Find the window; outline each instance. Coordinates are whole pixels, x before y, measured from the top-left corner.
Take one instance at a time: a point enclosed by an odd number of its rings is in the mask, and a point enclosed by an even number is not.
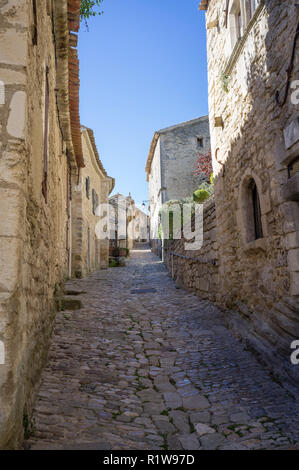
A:
[[[44,115],[44,136],[43,159],[43,172],[42,193],[47,204],[47,184],[48,162],[48,144],[49,122],[49,68],[47,65],[46,69],[45,80],[45,92]]]
[[[258,6],[260,2],[260,0],[251,0],[251,11],[252,15],[253,15]]]
[[[95,190],[93,188],[92,193],[92,210],[94,215],[96,214],[96,210],[99,204],[99,199],[97,194]]]
[[[85,181],[86,187],[86,196],[89,200],[90,196],[90,179],[88,176]]]
[[[253,217],[254,229],[255,239],[258,239],[263,238],[263,234],[261,216],[261,212],[259,196],[257,187],[255,181],[252,179],[249,186],[251,194],[252,199]]]
[[[236,32],[237,40],[239,40],[241,38],[242,34],[242,20],[241,11],[239,8],[239,10],[235,16],[236,26]]]
[[[289,178],[290,178],[296,175],[295,174],[299,172],[299,157],[296,157],[295,160],[294,160],[289,164],[288,169],[288,174]]]
[[[32,41],[33,45],[37,45],[37,11],[36,0],[33,0],[33,6],[32,4],[33,10],[33,30]]]
[[[245,0],[246,21],[246,23],[247,25],[253,16],[260,2],[259,0]]]
[[[203,138],[201,137],[197,137],[197,145],[199,148],[203,148]]]
[[[241,38],[243,33],[243,18],[241,4],[241,0],[235,0],[232,4],[230,11],[230,25],[231,45],[233,49],[236,44]]]

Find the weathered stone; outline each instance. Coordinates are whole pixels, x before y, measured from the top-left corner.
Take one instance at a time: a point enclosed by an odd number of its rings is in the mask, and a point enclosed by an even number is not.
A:
[[[200,437],[200,442],[203,450],[214,450],[218,448],[219,446],[223,441],[225,439],[224,436],[218,433],[215,433],[211,434],[207,434]]]
[[[201,410],[206,409],[210,407],[210,404],[208,400],[204,397],[200,395],[194,395],[196,396],[187,397],[183,397],[183,407],[189,409]]]
[[[182,400],[179,394],[175,392],[168,392],[163,394],[167,409],[168,408],[172,408],[172,409],[181,407],[182,405]]]
[[[191,434],[187,435],[179,436],[179,440],[184,450],[198,450],[200,446],[198,440],[194,434]]]
[[[203,423],[199,423],[195,425],[195,429],[196,431],[199,436],[202,436],[206,434],[210,434],[216,432],[214,428],[212,428],[209,426]]]

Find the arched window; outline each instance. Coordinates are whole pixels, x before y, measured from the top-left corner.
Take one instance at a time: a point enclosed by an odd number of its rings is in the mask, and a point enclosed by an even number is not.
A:
[[[254,231],[251,232],[255,234],[255,239],[263,238],[263,233],[261,215],[260,201],[257,187],[255,182],[253,178],[249,184],[249,188],[251,200],[253,217],[251,222],[254,224]]]
[[[37,45],[37,7],[36,0],[33,0],[32,9],[33,7],[33,28],[32,41],[33,45]]]

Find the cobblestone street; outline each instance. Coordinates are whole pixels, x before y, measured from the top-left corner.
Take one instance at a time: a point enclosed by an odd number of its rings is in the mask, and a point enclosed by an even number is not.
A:
[[[207,449],[249,449],[296,448],[296,433],[298,410],[293,399],[242,346],[224,326],[223,313],[210,303],[201,300],[193,294],[177,289],[160,260],[147,249],[141,248],[132,252],[126,267],[113,268],[97,272],[82,280],[73,280],[68,283],[68,290],[81,292],[78,296],[84,306],[81,310],[59,311],[48,364],[43,374],[41,387],[34,414],[34,433],[24,447],[33,449],[109,449],[118,450],[157,449],[184,450]]]

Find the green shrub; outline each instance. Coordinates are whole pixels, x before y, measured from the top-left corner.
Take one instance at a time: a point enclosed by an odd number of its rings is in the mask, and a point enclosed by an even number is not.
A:
[[[196,190],[193,194],[194,201],[197,203],[201,203],[205,201],[205,200],[209,198],[210,194],[207,190],[202,188],[203,189],[200,189]]]
[[[193,198],[196,203],[201,203],[203,202],[211,196],[214,192],[213,175],[211,175],[210,182],[211,180],[211,184],[207,183],[208,182],[203,182],[199,187],[193,194]]]

